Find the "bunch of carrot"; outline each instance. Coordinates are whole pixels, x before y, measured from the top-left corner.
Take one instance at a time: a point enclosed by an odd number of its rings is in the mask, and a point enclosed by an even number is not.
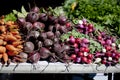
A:
[[[17,23],[13,22],[14,21],[9,21],[5,22],[4,17],[1,17],[0,20],[0,59],[3,60],[4,64],[5,63],[8,61],[9,57],[10,56],[14,56],[19,54],[23,49],[23,45],[22,44],[23,42],[21,36],[19,32],[19,29]]]

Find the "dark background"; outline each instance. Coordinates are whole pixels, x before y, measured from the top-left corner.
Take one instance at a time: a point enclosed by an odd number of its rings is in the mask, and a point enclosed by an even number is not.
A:
[[[29,10],[29,7],[28,2],[31,6],[32,8],[35,4],[39,7],[49,7],[47,6],[55,7],[60,5],[66,0],[0,0],[0,15],[4,15],[10,13],[13,9],[18,10],[20,10],[22,5],[24,6],[26,10]]]

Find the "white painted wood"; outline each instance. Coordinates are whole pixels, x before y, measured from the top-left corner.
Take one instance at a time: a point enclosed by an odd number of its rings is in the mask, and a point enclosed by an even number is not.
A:
[[[16,66],[17,64],[16,63],[12,63],[7,67],[6,68],[6,63],[2,68],[2,64],[0,64],[0,73],[113,73],[120,72],[120,64],[115,65],[117,66],[112,66],[106,67],[105,65],[101,65],[99,66],[96,64],[79,64],[69,63],[69,65],[67,64],[58,62],[54,63],[49,63],[45,61],[40,61],[37,63],[32,64],[28,63],[22,63],[18,64],[18,66]]]

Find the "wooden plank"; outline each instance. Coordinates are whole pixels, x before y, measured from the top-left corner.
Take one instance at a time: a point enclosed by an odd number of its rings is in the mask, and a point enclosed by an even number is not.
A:
[[[96,64],[76,64],[72,63],[68,64],[58,62],[54,63],[49,63],[45,61],[39,61],[39,62],[34,64],[26,63],[21,63],[17,65],[18,64],[12,63],[7,67],[5,65],[3,68],[1,63],[0,66],[0,73],[116,73],[120,72],[120,64],[115,65],[117,66],[112,66],[106,67],[105,65],[101,65],[99,66]]]

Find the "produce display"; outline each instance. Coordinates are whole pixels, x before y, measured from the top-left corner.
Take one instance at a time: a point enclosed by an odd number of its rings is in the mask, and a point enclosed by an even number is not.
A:
[[[104,64],[107,66],[114,66],[120,62],[120,51],[119,37],[114,35],[109,34],[109,33],[106,28],[101,29],[97,27],[88,20],[84,18],[81,20],[76,20],[75,19],[76,23],[74,23],[66,16],[62,14],[56,16],[52,11],[42,11],[36,6],[33,8],[28,12],[22,7],[21,13],[13,9],[13,13],[11,13],[5,16],[2,16],[0,20],[0,57],[2,64],[10,62],[19,63],[23,62],[32,63],[36,63],[39,61],[58,62],[67,63],[71,62],[79,64]]]

